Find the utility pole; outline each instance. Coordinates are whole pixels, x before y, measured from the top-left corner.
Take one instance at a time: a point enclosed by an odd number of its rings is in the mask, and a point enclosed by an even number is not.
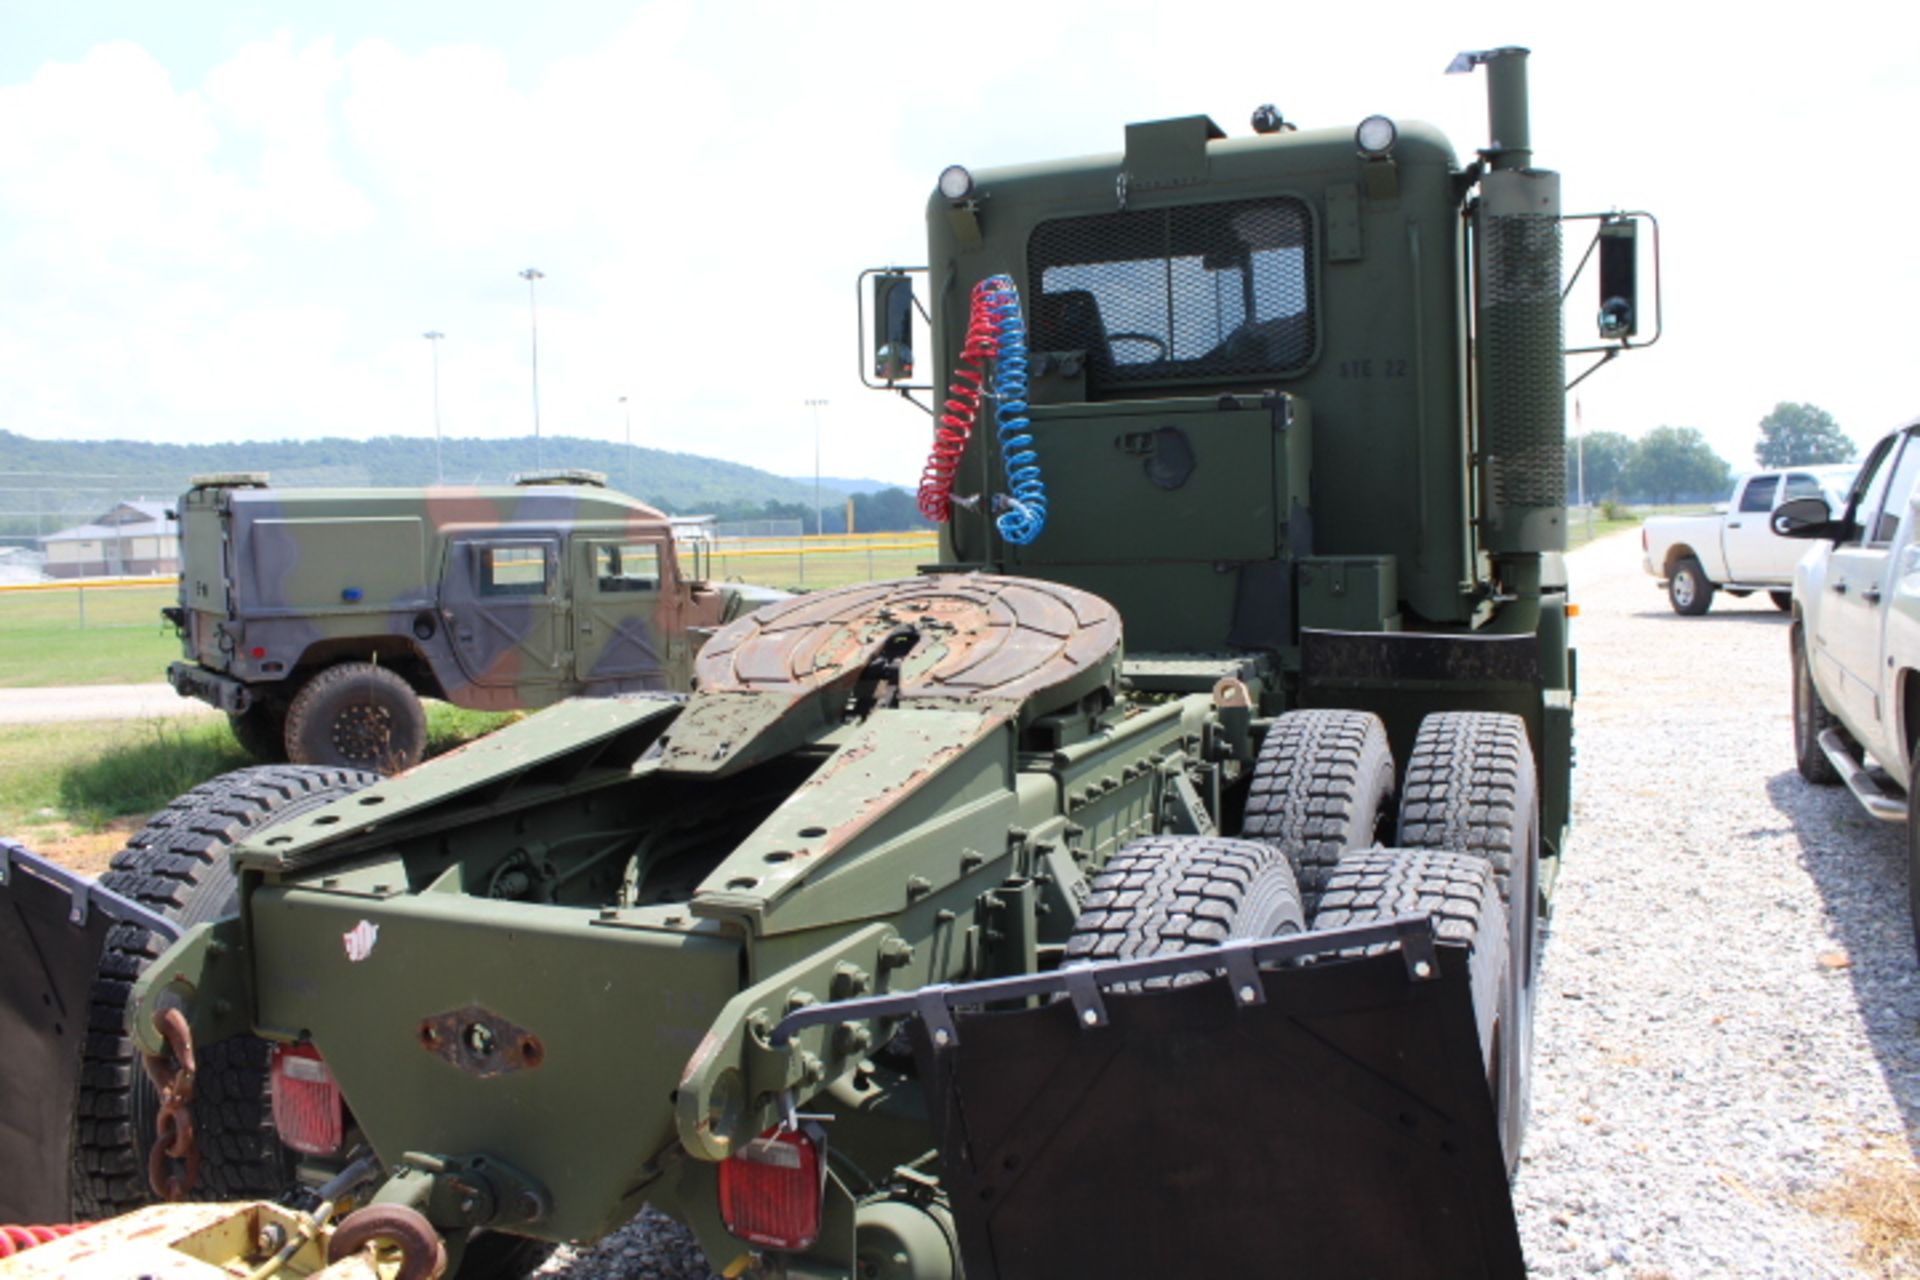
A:
[[[436,484],[444,484],[444,477],[437,352],[439,343],[445,336],[443,332],[435,330],[425,332],[422,336],[429,341],[433,355],[433,398],[436,466]]]
[[[528,282],[531,332],[531,367],[533,422],[536,451],[536,470],[543,466],[541,442],[538,377],[537,308],[534,283],[545,276],[538,268],[528,267],[517,274]]]
[[[830,403],[825,399],[808,399],[803,401],[812,413],[814,433],[814,488],[813,505],[816,524],[816,534],[824,534],[821,500],[820,457],[820,410]]]

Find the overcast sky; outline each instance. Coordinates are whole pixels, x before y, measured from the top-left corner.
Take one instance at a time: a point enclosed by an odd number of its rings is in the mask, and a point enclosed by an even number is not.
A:
[[[355,0],[303,3],[0,0],[0,427],[35,437],[189,441],[433,433],[430,329],[439,329],[442,420],[446,434],[501,437],[530,431],[528,266],[537,266],[542,429],[619,440],[629,395],[636,442],[723,457],[798,476],[814,469],[808,398],[825,398],[823,471],[911,482],[928,441],[925,416],[858,383],[853,280],[862,267],[924,260],[922,206],[938,170],[1119,150],[1125,122],[1205,112],[1236,136],[1267,100],[1304,126],[1348,126],[1374,112],[1440,124],[1463,157],[1486,142],[1483,78],[1440,74],[1457,50],[1529,45],[1536,164],[1562,171],[1567,210],[1652,209],[1663,223],[1666,339],[1580,389],[1585,428],[1639,434],[1659,424],[1698,427],[1735,466],[1751,465],[1757,420],[1781,399],[1818,403],[1861,442],[1917,412],[1920,170],[1911,139],[1920,111],[1920,8],[1842,3],[1788,6],[1588,5],[974,3],[967,6],[575,1],[545,6]]]

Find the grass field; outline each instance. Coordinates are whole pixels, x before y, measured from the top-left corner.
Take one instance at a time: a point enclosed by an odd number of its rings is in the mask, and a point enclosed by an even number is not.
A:
[[[175,601],[177,593],[171,586],[117,588],[96,587],[0,593],[0,688],[161,682],[168,662],[180,657],[180,646],[172,628],[161,621],[159,610]]]
[[[0,832],[66,865],[96,873],[146,816],[179,794],[218,774],[257,763],[239,747],[223,718],[0,726]],[[468,711],[437,703],[428,703],[428,756],[437,755],[520,716]]]

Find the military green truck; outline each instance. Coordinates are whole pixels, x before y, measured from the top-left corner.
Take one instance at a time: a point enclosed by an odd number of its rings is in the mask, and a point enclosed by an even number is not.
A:
[[[225,711],[240,742],[260,760],[342,765],[391,772],[418,763],[426,743],[423,697],[481,710],[540,708],[574,695],[688,690],[697,645],[713,629],[783,592],[707,582],[683,575],[668,520],[662,513],[608,488],[597,472],[565,471],[519,476],[511,486],[368,489],[275,489],[259,473],[197,477],[178,503],[183,561],[178,604],[163,611],[182,639],[185,657],[167,669],[174,689]]]
[[[100,980],[63,1023],[58,964],[3,1004],[14,1072],[37,1064],[0,1125],[46,1172],[22,1184],[99,1214],[150,1194],[276,1194],[298,1181],[333,1257],[385,1240],[424,1275],[449,1262],[465,1276],[525,1265],[545,1242],[599,1238],[649,1203],[687,1224],[719,1273],[852,1278],[1139,1275],[1518,1276],[1525,1269],[1507,1183],[1525,1128],[1539,911],[1567,845],[1575,674],[1564,577],[1563,216],[1554,174],[1532,166],[1523,49],[1461,56],[1488,73],[1492,143],[1464,165],[1435,129],[1372,116],[1355,126],[1291,129],[1269,108],[1237,139],[1202,116],[1130,126],[1119,153],[942,175],[928,207],[928,267],[872,272],[874,384],[915,397],[915,352],[930,352],[938,414],[922,503],[945,520],[939,561],[919,577],[783,600],[728,624],[700,652],[692,697],[573,700],[394,779],[291,766],[216,779],[156,819],[104,878]],[[1601,362],[1639,342],[1634,215],[1596,216]],[[74,891],[20,855],[12,880],[35,947],[68,935]],[[140,1057],[164,1087],[158,1103],[130,1064]]]

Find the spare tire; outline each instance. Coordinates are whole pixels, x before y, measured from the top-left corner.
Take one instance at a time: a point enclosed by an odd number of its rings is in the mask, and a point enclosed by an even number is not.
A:
[[[237,885],[226,852],[236,841],[279,821],[316,808],[378,781],[372,773],[334,768],[265,765],[225,774],[181,796],[155,816],[113,859],[100,883],[187,926],[221,918],[236,909]],[[138,925],[118,924],[108,934],[90,1001],[89,1028],[74,1126],[74,1214],[81,1219],[107,1218],[152,1201],[146,1176],[158,1102],[125,1026],[133,982],[164,948],[163,939]],[[192,1116],[202,1163],[194,1195],[204,1199],[280,1196],[292,1185],[292,1158],[274,1136],[267,1087],[267,1044],[255,1037],[243,1036],[196,1048],[199,1063]]]

